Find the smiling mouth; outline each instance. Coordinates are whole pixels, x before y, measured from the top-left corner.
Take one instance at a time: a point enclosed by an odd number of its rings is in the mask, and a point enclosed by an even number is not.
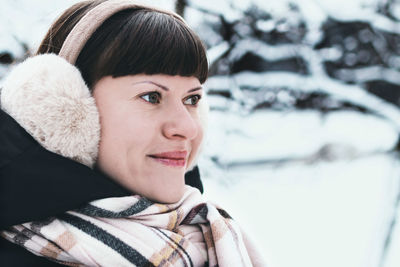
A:
[[[162,164],[167,166],[176,167],[184,167],[186,164],[186,158],[187,152],[185,151],[175,151],[171,152],[166,152],[158,154],[150,155],[148,155],[149,157]]]

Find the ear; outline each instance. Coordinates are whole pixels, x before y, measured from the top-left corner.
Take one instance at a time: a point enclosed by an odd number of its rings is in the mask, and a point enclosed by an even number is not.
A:
[[[15,67],[5,79],[1,93],[1,108],[10,115],[30,134],[44,147],[49,150],[92,167],[97,157],[100,132],[99,116],[95,102],[78,69],[59,56],[52,54],[43,54],[28,59]]]

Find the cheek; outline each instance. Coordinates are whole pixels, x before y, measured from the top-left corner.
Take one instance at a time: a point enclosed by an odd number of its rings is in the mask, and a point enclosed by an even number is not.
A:
[[[105,117],[101,126],[101,135],[100,148],[103,144],[106,149],[110,152],[114,153],[117,158],[127,154],[125,153],[131,152],[134,147],[134,151],[139,151],[144,146],[148,143],[150,129],[143,121],[140,116],[129,116],[130,113],[118,112],[114,112],[106,121]]]
[[[120,109],[119,111],[111,112],[104,115],[101,122],[101,137],[99,151],[98,165],[101,170],[108,175],[132,190],[134,190],[131,179],[132,175],[136,176],[143,175],[144,169],[141,167],[145,158],[146,150],[151,142],[151,137],[148,133],[154,132],[149,125],[143,121],[143,116],[135,116],[138,114],[127,116],[125,114],[132,114],[132,112],[127,113]]]
[[[200,151],[203,140],[204,132],[203,126],[199,121],[198,126],[198,133],[196,137],[191,141],[191,147],[192,149],[191,154],[188,161],[188,165],[187,166],[191,167],[193,162],[193,160],[195,160],[198,155]]]
[[[124,168],[121,166],[123,162],[121,157],[123,156],[121,149],[124,143],[124,138],[123,134],[126,130],[125,128],[126,124],[120,124],[118,120],[118,116],[109,110],[105,111],[100,108],[99,111],[100,115],[101,131],[101,135],[99,147],[98,164],[99,168],[107,174],[112,177],[118,176],[120,171]]]
[[[122,168],[123,160],[123,155],[127,155],[124,150],[126,149],[131,135],[132,127],[135,123],[132,116],[129,116],[129,110],[127,110],[127,105],[125,105],[124,101],[119,100],[106,95],[101,95],[97,99],[98,108],[100,117],[101,135],[99,147],[99,154],[98,163],[99,167],[107,166],[105,171],[110,175],[114,168]]]
[[[199,125],[198,131],[198,135],[197,136],[193,142],[196,149],[197,150],[198,150],[203,140],[203,129],[202,125]]]

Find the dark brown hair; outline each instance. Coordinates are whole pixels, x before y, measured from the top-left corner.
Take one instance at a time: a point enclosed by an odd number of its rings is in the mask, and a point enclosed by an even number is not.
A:
[[[123,10],[110,17],[98,28],[85,45],[78,57],[76,64],[89,88],[93,87],[98,80],[105,76],[117,77],[142,73],[147,74],[161,74],[187,76],[194,76],[203,84],[207,78],[208,72],[208,64],[204,46],[199,37],[179,18],[171,14],[147,7],[139,7],[139,8]],[[66,10],[55,22],[50,28],[36,54],[51,53],[58,54],[64,41],[71,30],[86,13],[105,0],[81,2]]]

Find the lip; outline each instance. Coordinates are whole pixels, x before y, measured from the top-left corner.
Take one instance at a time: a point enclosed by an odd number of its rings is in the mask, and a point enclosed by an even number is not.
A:
[[[174,167],[183,167],[186,165],[187,151],[171,151],[167,152],[164,152],[155,154],[147,155],[151,158],[158,162],[163,164],[164,165]]]

